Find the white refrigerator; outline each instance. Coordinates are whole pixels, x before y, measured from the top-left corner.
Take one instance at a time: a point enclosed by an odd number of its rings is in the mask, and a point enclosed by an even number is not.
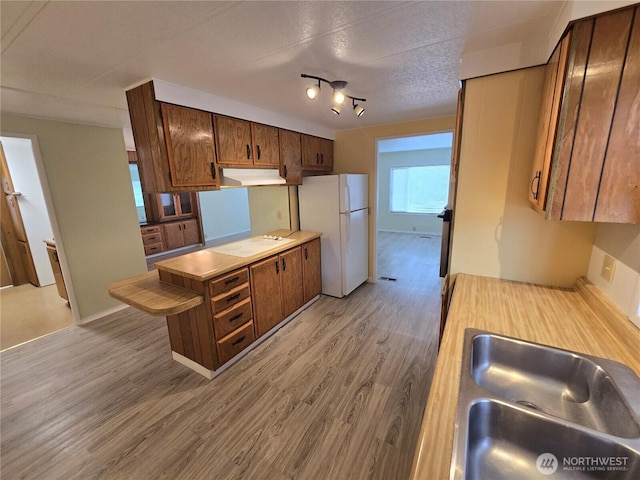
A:
[[[300,230],[322,232],[321,244],[322,293],[340,298],[351,292],[368,279],[368,174],[340,174],[305,177],[302,185],[298,187],[300,223]]]

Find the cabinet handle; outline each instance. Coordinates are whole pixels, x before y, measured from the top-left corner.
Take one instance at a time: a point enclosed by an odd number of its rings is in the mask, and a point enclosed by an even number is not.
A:
[[[284,258],[282,259],[283,271],[286,271],[286,259]]]
[[[246,146],[247,155],[247,159],[250,159],[251,157],[251,153],[250,146],[248,143]]]
[[[316,163],[319,164],[320,162],[320,154],[318,153],[316,153]]]
[[[285,164],[283,169],[284,171],[284,176],[286,179],[287,175],[287,167]]]
[[[305,253],[305,260],[309,259],[308,258],[308,249],[306,248],[304,249]]]
[[[232,346],[235,346],[241,343],[245,340],[245,336],[242,336],[237,340],[233,342],[232,341]]]
[[[279,262],[277,259],[275,262],[276,269],[276,273],[279,274]]]
[[[257,145],[257,159],[260,160],[261,158],[261,150],[259,145]]]
[[[235,315],[229,319],[229,322],[233,322],[237,320],[242,317],[244,313],[242,312]]]
[[[324,164],[324,158],[323,154],[320,154],[320,159],[321,159],[320,163],[323,164]]]
[[[215,180],[216,178],[216,170],[214,162],[211,162],[210,165],[212,178]]]
[[[239,280],[239,276],[236,276],[232,278],[225,281],[225,285],[228,285],[237,282]]]
[[[181,232],[182,228],[182,226],[180,223],[179,225],[179,229]]]
[[[533,196],[533,200],[537,200],[539,195],[539,191],[541,175],[541,171],[539,170],[538,170],[535,175],[530,184],[530,190]],[[536,186],[534,191],[533,185],[537,179],[537,183]]]
[[[241,294],[239,293],[237,293],[227,298],[227,303],[228,303],[239,298]]]

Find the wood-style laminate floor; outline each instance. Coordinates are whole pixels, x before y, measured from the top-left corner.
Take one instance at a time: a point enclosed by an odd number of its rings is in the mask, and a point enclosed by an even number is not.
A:
[[[405,263],[405,272],[396,280],[363,285],[343,300],[325,296],[223,374],[211,381],[171,360],[165,321],[130,308],[84,326],[74,326],[6,351],[1,354],[1,426],[0,464],[2,479],[294,479],[408,479],[436,357],[440,282],[437,273],[438,237],[423,240],[425,256]],[[394,241],[394,251],[401,246],[399,240]],[[412,277],[421,281],[403,281]]]

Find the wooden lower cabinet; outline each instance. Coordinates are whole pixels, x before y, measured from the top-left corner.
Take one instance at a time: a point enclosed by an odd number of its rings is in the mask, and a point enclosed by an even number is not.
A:
[[[321,262],[321,243],[319,238],[303,244],[301,248],[302,254],[302,272],[303,294],[303,303],[306,303],[321,293],[322,289]]]
[[[163,271],[159,272],[161,281],[202,293],[205,303],[185,312],[167,317],[171,347],[173,351],[213,371],[219,368],[319,294],[321,290],[320,239],[315,239],[301,245],[205,282],[198,281]]]
[[[163,225],[164,231],[164,244],[167,250],[169,250],[200,243],[200,237],[196,218],[176,222],[166,223]]]

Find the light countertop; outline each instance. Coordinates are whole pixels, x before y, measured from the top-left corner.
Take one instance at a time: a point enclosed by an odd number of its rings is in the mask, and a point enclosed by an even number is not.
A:
[[[269,235],[281,236],[289,241],[283,242],[273,241],[273,248],[262,251],[255,255],[241,257],[215,252],[210,249],[205,249],[155,263],[154,266],[159,270],[200,281],[205,281],[237,269],[312,240],[321,236],[322,233],[297,231],[293,232],[286,230],[269,232]]]
[[[640,330],[615,307],[598,289],[585,279],[579,279],[574,289],[562,289],[462,274],[458,274],[420,434],[412,471],[412,480],[448,479],[453,445],[465,328],[475,328],[547,345],[611,359],[626,364],[640,376]]]

